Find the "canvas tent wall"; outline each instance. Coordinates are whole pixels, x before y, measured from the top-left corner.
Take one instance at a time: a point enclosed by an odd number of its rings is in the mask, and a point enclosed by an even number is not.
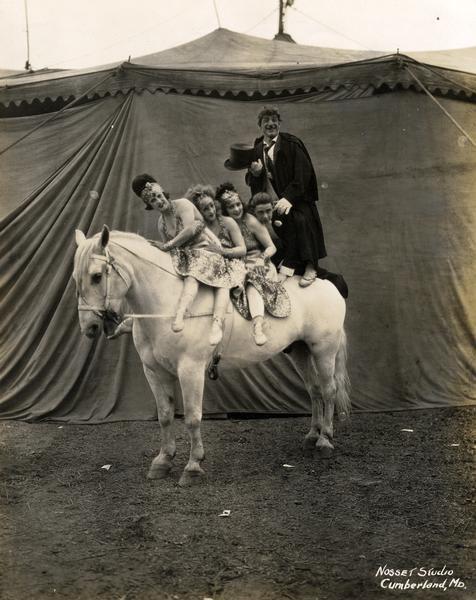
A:
[[[0,85],[0,102],[4,107],[40,105],[60,99],[65,104],[81,97],[89,102],[59,112],[1,119],[0,151],[34,130],[32,134],[0,155],[2,177],[0,238],[1,284],[0,339],[1,367],[0,417],[34,420],[47,418],[83,422],[155,418],[157,412],[129,336],[113,342],[88,340],[80,337],[71,271],[76,227],[92,235],[106,223],[113,228],[138,232],[152,239],[156,225],[130,191],[130,182],[135,173],[147,171],[156,175],[176,198],[192,183],[232,180],[247,198],[242,173],[228,173],[223,166],[231,142],[252,140],[257,132],[255,115],[264,102],[279,102],[284,120],[283,127],[303,138],[314,160],[320,184],[320,212],[324,223],[329,255],[324,265],[345,275],[350,287],[347,324],[350,343],[349,365],[353,386],[353,404],[356,409],[381,410],[474,404],[474,283],[476,150],[425,94],[419,93],[413,72],[470,135],[475,136],[476,67],[469,72],[436,65],[429,66],[401,56],[360,56],[342,64],[333,53],[219,30],[193,43],[134,62],[83,71],[32,75]],[[285,355],[265,364],[227,374],[206,385],[205,412],[308,413],[308,396]],[[90,189],[99,191],[98,201],[87,197]]]

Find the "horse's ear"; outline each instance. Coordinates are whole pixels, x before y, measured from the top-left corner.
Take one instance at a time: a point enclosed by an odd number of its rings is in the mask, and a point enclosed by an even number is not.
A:
[[[75,240],[77,245],[79,246],[86,238],[85,234],[80,230],[78,229],[76,230],[75,231]]]
[[[104,249],[107,245],[109,241],[109,236],[110,232],[108,227],[106,226],[108,225],[104,225],[103,228],[101,236],[101,244]]]

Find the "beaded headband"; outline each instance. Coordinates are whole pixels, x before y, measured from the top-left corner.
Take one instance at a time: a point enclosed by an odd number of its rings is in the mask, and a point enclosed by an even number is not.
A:
[[[230,190],[226,190],[221,194],[221,198],[225,201],[229,200],[240,199],[239,195],[236,191]]]

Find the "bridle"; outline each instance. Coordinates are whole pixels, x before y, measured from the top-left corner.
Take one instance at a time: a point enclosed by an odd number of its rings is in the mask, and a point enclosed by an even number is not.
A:
[[[78,286],[78,296],[82,301],[82,305],[77,307],[79,311],[90,311],[104,321],[106,319],[112,321],[117,325],[121,322],[121,318],[111,307],[111,301],[123,298],[119,296],[112,296],[110,292],[110,276],[112,271],[115,271],[124,282],[128,289],[131,284],[131,280],[128,274],[115,260],[111,255],[107,247],[105,247],[105,254],[92,254],[89,260],[98,260],[106,263],[105,274],[105,285],[103,299],[103,306],[91,305],[87,302],[82,292],[83,285]]]
[[[123,322],[121,318],[110,306],[112,300],[123,299],[119,296],[112,296],[110,292],[110,276],[113,270],[122,279],[128,290],[131,285],[131,279],[126,270],[117,263],[110,253],[107,246],[104,249],[105,255],[93,253],[88,260],[98,260],[106,263],[105,274],[105,289],[103,297],[103,306],[89,305],[82,292],[83,287],[79,281],[77,287],[78,291],[77,294],[82,302],[81,306],[78,305],[78,310],[91,312],[100,318],[106,331],[106,322],[111,320],[116,326]],[[213,380],[218,379],[218,364],[221,358],[221,353],[216,347],[214,351],[212,358],[207,368],[208,376]],[[127,314],[123,317],[144,318],[170,318],[170,315],[150,314],[136,315],[138,314]],[[202,316],[207,316],[211,313],[207,313],[192,315],[197,317]],[[169,273],[171,272],[159,265],[155,265],[161,269]],[[231,335],[231,329],[228,338],[228,343]],[[223,348],[223,342],[218,346]]]

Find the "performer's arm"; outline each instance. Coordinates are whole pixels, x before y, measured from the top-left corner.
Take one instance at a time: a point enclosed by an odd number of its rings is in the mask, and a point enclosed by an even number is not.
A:
[[[261,224],[253,215],[249,215],[248,226],[250,230],[255,236],[258,240],[264,249],[261,255],[265,260],[269,259],[275,254],[277,250],[265,225]]]
[[[223,248],[223,256],[226,258],[243,258],[246,254],[246,245],[238,225],[232,218],[228,217],[224,217],[225,224],[229,233],[234,246],[231,248]]]
[[[167,251],[184,245],[201,232],[202,232],[205,227],[205,223],[201,217],[195,213],[193,204],[189,201],[185,199],[176,200],[176,208],[177,216],[181,217],[183,225],[183,229],[173,238],[164,244],[163,250]]]

